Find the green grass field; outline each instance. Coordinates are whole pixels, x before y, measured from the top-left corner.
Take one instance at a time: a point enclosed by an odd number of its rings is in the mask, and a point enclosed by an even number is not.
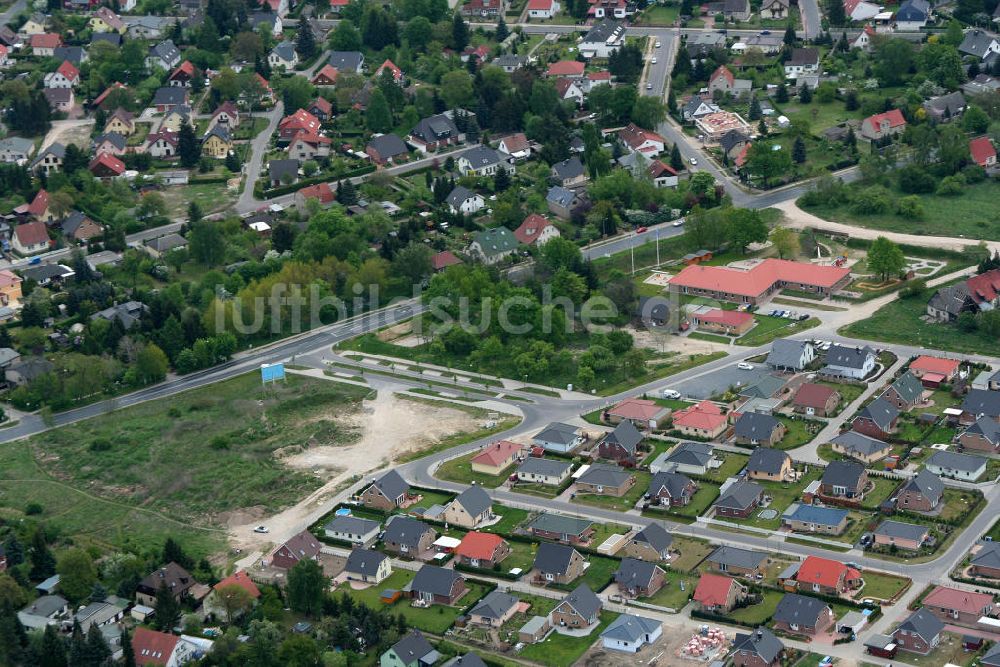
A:
[[[745,623],[756,625],[764,622],[772,616],[784,594],[779,591],[769,590],[765,590],[762,602],[758,604],[735,610],[728,615],[733,619]]]
[[[585,637],[572,637],[553,632],[544,641],[526,646],[519,654],[522,658],[553,667],[568,667],[576,662],[613,620],[617,618],[619,614],[608,611],[601,611],[598,625]]]
[[[684,573],[691,572],[709,555],[714,551],[715,546],[707,542],[698,539],[681,536],[675,536],[671,548],[679,552],[679,556],[674,557],[669,564],[671,570]]]
[[[263,392],[256,374],[247,374],[208,387],[124,409],[6,445],[0,455],[0,502],[7,516],[14,519],[29,502],[45,508],[40,518],[74,543],[109,549],[127,544],[154,546],[171,534],[194,553],[205,556],[224,547],[225,533],[218,517],[227,512],[259,505],[270,514],[292,504],[323,484],[324,479],[288,468],[275,458],[274,451],[307,443],[336,446],[352,443],[358,434],[341,419],[358,409],[368,389],[296,376]]]
[[[575,502],[582,504],[614,510],[625,511],[632,509],[639,500],[647,491],[652,477],[649,473],[641,471],[634,471],[633,474],[636,478],[636,482],[623,496],[619,497],[608,495],[584,494],[576,493]]]
[[[890,600],[907,588],[911,582],[908,578],[872,571],[863,572],[864,587],[861,596],[873,598],[879,600]]]
[[[818,326],[820,322],[819,318],[812,317],[804,321],[792,320],[761,315],[756,315],[757,324],[750,332],[736,340],[736,344],[749,347],[757,347],[770,342],[777,338],[789,336]]]
[[[476,451],[464,456],[447,461],[437,469],[435,476],[441,479],[461,483],[470,484],[475,483],[492,489],[503,483],[516,468],[516,464],[510,466],[500,475],[493,475],[472,471],[471,459],[481,452]]]

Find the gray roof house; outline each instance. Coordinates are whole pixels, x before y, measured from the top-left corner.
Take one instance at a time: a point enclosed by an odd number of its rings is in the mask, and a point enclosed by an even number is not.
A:
[[[379,531],[380,525],[377,521],[351,516],[336,516],[324,526],[324,531],[327,537],[348,541],[357,544],[370,544]]]
[[[914,476],[905,482],[900,489],[900,493],[905,492],[909,492],[917,494],[925,498],[932,507],[937,505],[940,501],[943,495],[944,489],[944,484],[940,477],[926,469],[922,469]]]
[[[830,611],[829,605],[820,599],[794,593],[787,593],[778,604],[773,616],[773,621],[777,623],[785,623],[794,627],[816,628],[825,613]]]
[[[176,248],[182,248],[187,246],[187,242],[185,238],[179,234],[173,233],[168,234],[144,241],[143,245],[155,254],[157,257],[167,252]]]
[[[613,621],[600,635],[606,648],[619,648],[632,652],[637,651],[644,643],[652,643],[662,633],[661,622],[657,620],[629,614],[622,614]]]
[[[758,473],[763,475],[772,476],[781,474],[791,457],[786,452],[768,447],[756,447],[752,453],[747,464],[747,471],[749,474]]]
[[[118,320],[126,331],[130,330],[134,326],[139,323],[143,315],[149,311],[148,306],[138,301],[130,301],[118,304],[92,314],[90,320],[103,319],[110,321]]]
[[[732,648],[734,654],[754,656],[759,657],[763,664],[770,665],[776,661],[785,649],[781,641],[766,627],[760,627],[748,634],[736,633]]]
[[[935,451],[927,460],[925,464],[926,469],[941,476],[970,481],[975,481],[986,472],[987,459],[979,456],[948,451]]]
[[[579,433],[578,427],[554,421],[533,437],[533,442],[547,450],[565,453],[574,449],[582,443],[583,439]]]
[[[496,621],[503,619],[514,606],[518,604],[519,600],[512,595],[502,592],[498,590],[494,590],[488,594],[470,611],[470,615],[482,617]]]
[[[957,47],[960,53],[981,59],[985,59],[990,53],[996,53],[1000,52],[1000,36],[980,29],[972,29],[965,32],[962,43]]]
[[[543,575],[550,575],[556,578],[566,576],[569,572],[575,555],[580,555],[572,546],[547,542],[543,542],[538,545],[533,567]]]
[[[392,159],[401,155],[406,155],[409,151],[403,140],[396,134],[390,133],[373,137],[367,144],[366,149],[377,153],[381,161]]]
[[[650,484],[648,494],[655,499],[659,498],[664,499],[664,492],[671,501],[683,499],[692,494],[693,482],[690,478],[681,473],[669,471],[662,471],[653,475]],[[686,504],[687,500],[683,500],[683,504]]]
[[[633,537],[633,541],[642,544],[647,545],[652,549],[664,556],[669,553],[669,549],[673,542],[673,538],[662,525],[653,523],[647,526]]]
[[[627,483],[632,476],[630,471],[617,465],[597,464],[593,464],[577,480],[578,484],[586,484],[596,486],[612,488],[617,488]]]
[[[665,452],[656,458],[650,465],[650,471],[654,473],[673,470],[697,474],[704,474],[713,458],[713,448],[708,443],[682,442],[669,452]]]
[[[803,341],[784,339],[777,339],[773,343],[765,363],[770,367],[778,370],[801,371],[815,358],[815,350],[812,344],[807,341]]]
[[[632,591],[643,590],[648,591],[653,585],[657,572],[665,574],[659,566],[652,562],[626,557],[621,560],[618,570],[614,573],[614,580],[620,591]]]
[[[385,661],[387,655],[395,654],[396,661],[389,657],[389,664],[396,664],[408,667],[433,665],[440,658],[440,654],[435,650],[418,630],[413,630],[390,648],[381,658]]]
[[[974,389],[968,392],[963,400],[961,407],[963,413],[972,415],[977,419],[982,416],[987,416],[995,419],[1000,418],[1000,391],[994,391]]]
[[[471,486],[458,495],[452,502],[462,507],[472,517],[476,517],[481,515],[492,507],[492,500],[486,492],[479,486]]]
[[[576,589],[566,596],[556,609],[566,604],[574,611],[585,619],[596,618],[598,613],[602,607],[601,599],[585,584],[580,584]]]
[[[441,667],[487,667],[487,666],[483,659],[474,653],[468,653],[461,656],[456,656],[450,659],[441,665]]]
[[[572,463],[565,461],[541,458],[533,456],[528,456],[517,469],[517,473],[521,473],[549,478],[560,478],[568,472],[572,467]]]
[[[513,172],[514,166],[509,164],[506,157],[495,149],[482,145],[477,145],[461,153],[456,162],[459,172],[463,175],[473,174],[480,175],[489,175],[495,173],[497,169],[502,168]]]
[[[772,443],[776,433],[784,426],[779,420],[771,415],[752,412],[742,414],[736,421],[734,427],[735,436],[739,442],[746,442],[750,444],[765,443]]]
[[[769,556],[765,553],[725,545],[717,548],[705,559],[721,571],[739,571],[743,570],[752,571],[760,567]]]
[[[22,160],[26,160],[35,152],[35,143],[30,139],[21,137],[11,136],[0,140],[0,160],[7,162],[17,162]]]
[[[180,63],[181,57],[181,53],[173,41],[168,39],[156,45],[149,50],[147,57],[147,66],[157,66],[163,69],[169,70],[175,67]]]
[[[375,576],[382,562],[388,559],[387,555],[381,552],[373,550],[361,548],[351,550],[346,563],[344,571],[348,573]]]
[[[919,379],[910,372],[905,372],[891,384],[891,388],[901,401],[909,405],[913,405],[919,402],[923,394],[923,387]]]
[[[455,581],[462,579],[461,575],[452,569],[425,564],[418,571],[409,585],[410,592],[425,593],[450,599]]]
[[[831,375],[840,375],[849,377],[860,378],[864,377],[874,366],[876,355],[875,351],[868,346],[860,347],[848,347],[834,344],[826,353],[826,365],[822,372]]]
[[[43,629],[47,625],[53,623],[68,612],[68,601],[59,595],[43,595],[29,603],[17,613],[18,619],[27,629]]]
[[[602,444],[606,444],[610,446],[618,446],[625,450],[630,456],[634,458],[637,452],[637,448],[643,439],[643,435],[630,420],[622,420],[615,428],[615,429],[606,435]]]
[[[574,184],[581,183],[586,180],[586,175],[583,163],[578,156],[574,156],[552,165],[551,170],[553,178],[558,181],[560,185],[569,186]]]
[[[154,106],[172,107],[186,104],[188,92],[185,88],[172,86],[158,88],[155,93],[151,104]]]
[[[939,96],[933,97],[923,103],[923,107],[927,112],[930,117],[940,122],[944,122],[960,116],[966,108],[967,103],[963,94],[959,90]]]
[[[410,551],[417,548],[423,535],[434,530],[430,526],[414,518],[398,515],[391,518],[386,525],[383,537],[384,542],[407,546]]]
[[[449,206],[453,213],[473,213],[481,209],[485,204],[482,196],[461,185],[456,185],[446,198],[445,201]]]
[[[410,488],[408,484],[396,470],[390,470],[371,484],[387,499],[394,502],[397,501],[408,493]]]
[[[346,52],[340,51],[332,51],[329,56],[328,63],[340,72],[360,72],[364,61],[364,57],[362,53],[355,51]]]
[[[713,503],[717,514],[745,516],[757,506],[764,493],[763,487],[753,482],[745,481],[737,481],[729,486],[729,488]]]
[[[275,186],[295,183],[298,179],[299,161],[296,159],[277,159],[268,161],[268,174],[271,185]]]
[[[970,563],[973,566],[983,567],[993,569],[1000,570],[1000,543],[996,542],[984,542],[976,554],[971,558]]]
[[[984,416],[978,419],[961,434],[964,435],[977,436],[994,447],[1000,446],[1000,423],[992,418]]]
[[[874,532],[876,537],[882,536],[892,541],[901,540],[912,541],[920,545],[926,538],[929,530],[927,526],[914,524],[892,520],[885,520],[878,526]]]
[[[745,397],[765,399],[770,399],[778,395],[787,384],[787,379],[777,375],[767,374],[761,377],[758,381],[739,389],[739,395]]]
[[[821,481],[824,486],[837,487],[842,487],[849,490],[857,489],[860,484],[861,479],[866,473],[865,467],[859,463],[851,461],[832,461],[824,470]]]
[[[879,397],[863,408],[855,419],[869,420],[884,432],[888,432],[892,430],[900,413],[898,408],[883,397]]]
[[[928,646],[932,645],[937,637],[945,628],[945,624],[938,617],[925,607],[921,607],[900,624],[893,633],[908,633],[917,636],[926,642]]]
[[[546,200],[549,211],[563,219],[569,219],[575,210],[579,208],[586,199],[585,195],[581,192],[579,193],[561,186],[557,185],[550,188],[546,196]]]
[[[886,450],[889,446],[887,443],[855,431],[847,431],[838,435],[830,440],[830,444],[837,445],[842,449],[845,455],[864,460],[868,460],[877,454]]]

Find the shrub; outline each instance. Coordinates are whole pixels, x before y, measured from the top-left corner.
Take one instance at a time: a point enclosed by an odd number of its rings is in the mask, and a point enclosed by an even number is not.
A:
[[[89,450],[93,452],[101,452],[108,451],[112,448],[112,444],[109,439],[103,438],[97,438],[91,442],[89,446]]]
[[[924,215],[924,209],[923,204],[919,197],[915,195],[909,195],[900,199],[897,206],[897,214],[903,217],[911,219],[921,219]]]
[[[31,516],[35,515],[39,515],[43,513],[44,509],[42,505],[38,503],[33,502],[27,504],[24,511],[26,515]]]
[[[954,175],[943,178],[937,188],[937,194],[941,196],[958,196],[963,193],[966,182],[964,178],[960,175]]]

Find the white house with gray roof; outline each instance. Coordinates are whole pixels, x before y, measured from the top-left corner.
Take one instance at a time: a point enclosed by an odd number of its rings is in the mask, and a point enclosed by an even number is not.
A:
[[[460,213],[468,215],[476,213],[485,207],[485,201],[482,196],[461,185],[457,185],[446,198],[446,202],[449,206],[449,210],[454,214]]]
[[[462,175],[491,176],[496,174],[498,170],[503,169],[512,174],[515,170],[515,166],[510,159],[495,149],[482,145],[478,145],[461,153],[456,163],[458,170]]]
[[[815,349],[810,342],[785,339],[777,339],[772,344],[772,348],[765,362],[771,369],[787,371],[801,371],[815,359]]]
[[[569,453],[584,443],[584,439],[578,427],[556,422],[552,422],[532,438],[533,443],[549,451],[560,453]]]
[[[868,376],[875,369],[876,361],[876,352],[868,346],[860,347],[848,347],[834,344],[826,353],[825,365],[821,371],[825,375],[855,379],[862,379]]]
[[[391,561],[388,556],[378,551],[363,548],[352,550],[347,560],[344,571],[348,580],[353,580],[368,583],[378,584],[389,576],[392,572]]]
[[[706,443],[688,442],[682,442],[668,452],[664,452],[655,458],[649,467],[651,472],[655,474],[663,471],[676,472],[692,475],[705,475],[717,462],[714,456],[712,446]]]
[[[947,451],[935,451],[925,463],[925,469],[939,476],[965,481],[975,481],[985,474],[988,462],[986,458],[978,456]]]
[[[380,529],[380,524],[376,521],[350,516],[337,516],[324,526],[324,533],[327,538],[348,542],[354,545],[369,546],[375,542]]]
[[[567,480],[571,473],[573,466],[571,462],[533,457],[527,457],[517,469],[516,474],[519,481],[527,483],[545,484],[552,486],[558,486]]]
[[[662,635],[662,624],[657,620],[630,614],[622,614],[617,618],[601,633],[602,645],[606,649],[631,653],[637,653],[644,645],[654,643]]]

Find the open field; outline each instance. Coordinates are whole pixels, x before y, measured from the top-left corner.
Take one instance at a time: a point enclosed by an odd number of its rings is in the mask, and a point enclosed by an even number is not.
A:
[[[45,509],[41,517],[61,533],[79,543],[109,548],[130,540],[137,544],[157,544],[170,533],[201,556],[222,546],[224,532],[212,532],[232,521],[246,520],[287,507],[323,485],[324,479],[286,465],[280,460],[315,446],[341,447],[353,443],[361,434],[350,419],[358,410],[367,389],[295,376],[263,392],[256,374],[247,374],[212,386],[108,414],[7,445],[1,455],[0,504],[19,510],[29,503],[38,503]]]

